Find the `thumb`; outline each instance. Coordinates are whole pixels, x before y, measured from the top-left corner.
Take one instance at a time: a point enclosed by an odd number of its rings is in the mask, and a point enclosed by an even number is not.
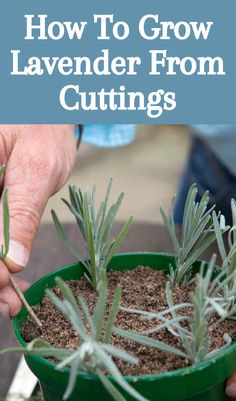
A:
[[[45,208],[47,202],[53,191],[52,186],[50,183],[53,178],[52,172],[43,179],[42,178],[43,173],[37,169],[43,169],[45,172],[41,158],[39,164],[35,158],[33,163],[18,163],[17,168],[12,168],[12,160],[9,160],[5,176],[4,187],[8,187],[8,197],[10,220],[10,238],[9,251],[7,257],[4,262],[7,266],[10,272],[19,272],[27,265],[31,251],[33,242],[39,226],[42,214]],[[12,153],[11,159],[14,156]]]
[[[8,197],[9,201],[10,227],[10,237],[8,254],[4,261],[10,272],[14,273],[23,270],[27,264],[31,253],[32,245],[38,229],[43,211],[45,207],[48,198],[45,192],[43,194],[34,190],[34,196],[22,185],[19,186],[14,184],[9,187]]]

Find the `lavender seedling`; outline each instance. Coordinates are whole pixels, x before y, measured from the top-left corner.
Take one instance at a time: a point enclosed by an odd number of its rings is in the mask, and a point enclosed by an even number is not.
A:
[[[220,254],[222,261],[222,268],[225,272],[228,275],[236,270],[236,204],[235,200],[232,200],[231,203],[232,218],[233,226],[229,229],[228,234],[228,243],[229,251],[227,252],[225,247],[224,242],[222,231],[219,222],[215,213],[213,213],[213,220],[214,228],[216,235],[217,242]],[[231,290],[235,288],[236,290],[236,280],[229,282],[229,286]]]
[[[215,319],[214,327],[218,325],[229,316],[226,310],[226,304],[222,298],[218,296],[220,289],[228,282],[228,278],[223,276],[222,272],[218,274],[214,277],[216,265],[216,255],[213,255],[207,267],[205,262],[202,262],[200,271],[196,276],[196,287],[194,291],[191,295],[191,298],[193,314],[190,324],[190,335],[186,337],[184,336],[180,337],[183,346],[193,364],[196,364],[209,358],[221,351],[225,346],[211,352],[209,351],[211,343],[209,335],[209,321],[214,315],[216,320]],[[224,337],[227,347],[231,342],[230,337],[225,333]]]
[[[183,220],[181,237],[179,241],[177,234],[173,215],[174,197],[172,204],[172,211],[169,218],[162,208],[160,209],[163,220],[172,242],[175,254],[175,268],[170,265],[170,281],[172,286],[176,283],[183,285],[188,284],[191,277],[191,272],[193,264],[210,245],[215,239],[215,234],[213,228],[212,216],[211,216],[214,206],[207,210],[209,201],[209,197],[208,192],[205,192],[199,203],[196,201],[197,189],[194,183],[189,190],[185,205]]]
[[[0,256],[0,260],[4,261],[7,257],[9,251],[10,235],[9,236],[10,228],[9,229],[10,223],[9,210],[8,201],[8,189],[4,188],[2,195],[3,222],[3,243],[1,246]],[[10,275],[10,282],[16,293],[18,297],[27,310],[29,314],[35,322],[40,329],[42,325],[42,324],[39,320],[26,300],[20,288],[17,283],[14,279],[12,275]],[[4,176],[5,168],[5,166],[1,166],[0,169],[0,179]]]
[[[67,247],[73,254],[84,266],[86,270],[86,277],[94,289],[98,290],[106,275],[106,270],[109,263],[115,253],[125,238],[129,230],[132,223],[132,217],[129,218],[119,233],[116,239],[110,240],[110,233],[117,213],[124,197],[124,193],[121,193],[115,203],[108,208],[108,202],[112,185],[112,178],[108,185],[105,196],[96,213],[95,208],[95,197],[96,189],[94,186],[92,190],[88,189],[82,192],[77,186],[69,187],[70,201],[62,199],[74,216],[85,243],[88,255],[88,260],[83,260],[78,252],[69,241],[60,223],[55,211],[52,211],[52,215],[57,232]]]
[[[220,254],[222,261],[222,270],[226,276],[231,278],[228,282],[223,288],[221,294],[224,299],[227,303],[227,308],[231,314],[231,318],[236,319],[236,275],[234,274],[236,271],[236,203],[234,199],[232,199],[231,203],[232,221],[233,225],[228,232],[228,251],[226,249],[222,232],[219,222],[215,213],[213,213],[213,218],[214,228],[216,235],[217,242]]]
[[[121,294],[121,288],[118,286],[115,293],[112,305],[107,317],[105,310],[107,299],[107,291],[105,279],[100,288],[98,300],[92,316],[85,300],[81,297],[76,300],[69,286],[61,278],[56,278],[57,284],[63,294],[64,300],[60,299],[53,291],[47,289],[47,294],[53,303],[65,316],[71,323],[79,337],[78,346],[75,350],[56,348],[41,339],[35,339],[28,345],[26,349],[18,348],[11,348],[0,353],[11,352],[23,352],[24,354],[37,355],[56,358],[59,362],[55,369],[62,370],[69,366],[70,368],[69,382],[63,398],[65,400],[70,397],[74,389],[78,371],[88,372],[97,375],[106,389],[111,395],[115,401],[125,401],[125,398],[117,387],[108,379],[107,374],[110,374],[122,390],[126,392],[137,401],[148,401],[144,397],[137,392],[123,377],[113,360],[112,357],[117,357],[124,361],[133,364],[138,364],[137,358],[120,349],[109,344],[115,319],[119,309]]]
[[[202,264],[199,272],[196,277],[196,287],[191,296],[191,302],[174,305],[171,293],[170,283],[168,282],[166,288],[166,297],[168,305],[167,309],[158,313],[152,313],[126,308],[121,308],[127,312],[135,313],[149,319],[157,319],[162,322],[154,328],[141,333],[129,332],[116,328],[113,329],[114,333],[134,341],[181,357],[187,359],[194,365],[207,359],[215,355],[231,343],[230,337],[225,333],[224,338],[227,344],[215,351],[210,351],[209,322],[212,316],[219,315],[214,324],[216,326],[229,317],[226,307],[226,302],[218,294],[223,287],[233,277],[225,277],[221,271],[215,278],[214,276],[216,256],[214,254],[206,271],[204,261]],[[182,350],[149,337],[147,336],[164,329],[168,329],[172,335],[179,338],[182,345]],[[183,314],[186,309],[192,308],[192,316]],[[182,311],[181,316],[176,312]],[[183,322],[188,323],[183,326]]]

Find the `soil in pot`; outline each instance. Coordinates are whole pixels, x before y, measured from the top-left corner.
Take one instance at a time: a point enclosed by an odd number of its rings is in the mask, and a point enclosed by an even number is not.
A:
[[[166,275],[161,271],[142,266],[132,270],[109,272],[108,275],[109,284],[108,289],[109,293],[107,309],[113,297],[116,286],[121,283],[122,289],[122,306],[152,312],[160,311],[167,308],[165,292],[165,286],[167,279]],[[29,342],[35,338],[41,337],[56,347],[76,349],[78,344],[78,337],[68,320],[53,305],[46,295],[39,305],[34,306],[34,311],[44,326],[41,333],[30,317],[23,326],[22,331],[23,336],[26,342]],[[126,339],[113,335],[111,342],[114,345],[123,349],[139,358],[140,362],[138,366],[128,364],[117,359],[116,362],[123,375],[142,375],[160,373],[178,369],[188,366],[188,361],[177,356],[166,353],[153,348],[138,344]],[[133,314],[122,311],[120,311],[115,322],[115,326],[126,330],[135,331],[142,331],[150,329],[156,326],[160,322],[153,320],[148,320]],[[211,349],[215,349],[224,345],[223,335],[226,333],[230,335],[233,341],[236,341],[236,323],[230,320],[226,320],[217,326],[217,331],[210,326],[214,321],[214,317],[209,328],[211,340]],[[68,282],[75,295],[81,295],[87,302],[91,313],[97,300],[97,295],[85,278],[76,281],[74,280]],[[175,303],[188,302],[190,293],[194,288],[193,285],[185,288],[181,288],[176,285],[172,290],[172,295]],[[151,337],[181,349],[181,346],[177,338],[174,337],[165,329],[157,333],[152,334]],[[54,290],[57,295],[61,295],[59,289],[55,288]],[[186,310],[184,314],[192,314],[191,310]]]

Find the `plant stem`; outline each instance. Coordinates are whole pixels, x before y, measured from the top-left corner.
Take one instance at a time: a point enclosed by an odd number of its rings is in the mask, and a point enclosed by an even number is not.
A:
[[[29,314],[35,322],[40,329],[42,328],[42,324],[35,314],[30,306],[26,300],[20,288],[16,282],[10,274],[10,281],[15,291],[21,302],[22,302]]]

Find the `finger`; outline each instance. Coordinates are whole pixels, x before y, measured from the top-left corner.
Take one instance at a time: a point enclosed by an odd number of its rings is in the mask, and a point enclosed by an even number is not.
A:
[[[6,286],[9,282],[9,271],[8,269],[3,262],[0,261],[0,289]]]
[[[33,242],[39,226],[41,217],[47,202],[51,195],[55,193],[65,182],[71,170],[75,160],[76,150],[73,126],[68,125],[64,126],[33,126],[30,125],[26,126],[21,126],[20,132],[10,154],[4,179],[4,187],[8,187],[9,192],[10,230],[10,248],[6,262],[7,266],[11,272],[21,271],[27,264],[31,251]]]
[[[226,391],[225,389],[227,395],[232,398],[236,398],[236,372],[234,372],[230,377],[227,382],[226,389]]]
[[[236,372],[235,372],[228,378],[227,382],[227,386],[234,383],[236,384]]]
[[[5,317],[7,313],[11,316],[15,316],[20,311],[21,307],[21,302],[18,297],[13,288],[9,285],[0,290],[0,313],[2,313]],[[29,284],[25,281],[21,279],[17,278],[15,278],[15,280],[23,292],[29,287]]]
[[[8,254],[5,262],[10,272],[16,272],[20,271],[27,265],[30,254],[32,248],[32,244],[38,229],[43,211],[50,196],[54,188],[54,184],[57,179],[53,164],[48,159],[50,156],[50,152],[43,154],[37,155],[37,148],[29,149],[24,142],[15,145],[7,165],[4,184],[8,189],[8,194],[10,218],[10,245]]]
[[[4,262],[7,267],[8,271],[14,273],[22,271],[27,264],[28,263],[29,255],[29,249],[21,243],[17,241],[11,239],[10,241],[8,254],[6,258],[5,257]],[[14,230],[12,230],[12,235],[14,235]]]

